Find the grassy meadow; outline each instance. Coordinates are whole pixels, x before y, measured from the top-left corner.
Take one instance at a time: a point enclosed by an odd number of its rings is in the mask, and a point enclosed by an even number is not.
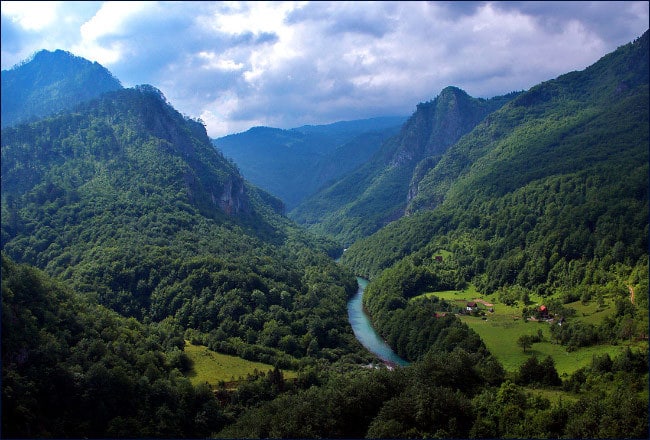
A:
[[[589,347],[584,347],[572,352],[567,352],[565,347],[552,342],[550,331],[551,324],[543,322],[526,321],[522,319],[522,306],[508,306],[497,301],[496,295],[482,296],[471,283],[466,289],[426,293],[411,299],[416,300],[423,297],[434,296],[459,304],[476,299],[482,299],[492,304],[494,312],[487,312],[488,307],[479,303],[479,309],[486,312],[484,317],[461,315],[460,319],[478,333],[488,348],[499,360],[507,371],[515,372],[533,353],[541,359],[549,355],[553,357],[558,372],[561,376],[571,374],[578,369],[590,364],[593,356],[609,353],[612,358],[625,349],[626,345],[600,345]],[[596,325],[606,316],[614,312],[612,302],[606,301],[604,307],[600,307],[595,300],[585,304],[577,301],[565,305],[576,310],[576,316],[570,319],[579,319]],[[545,342],[536,343],[525,351],[516,343],[519,337],[526,334],[537,335],[540,329]],[[542,304],[542,299],[531,295],[529,307]],[[648,342],[643,342],[646,349]]]
[[[266,372],[274,370],[274,366],[258,362],[249,361],[239,357],[219,353],[211,350],[204,346],[192,344],[186,340],[184,350],[193,363],[192,368],[187,375],[193,385],[195,385],[206,382],[212,386],[216,386],[221,382],[231,382],[244,379],[250,374],[257,372]],[[286,370],[282,370],[285,379],[296,378],[297,372]]]

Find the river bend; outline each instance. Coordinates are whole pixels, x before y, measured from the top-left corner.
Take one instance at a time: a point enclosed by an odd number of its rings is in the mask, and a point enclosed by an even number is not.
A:
[[[395,364],[401,366],[409,365],[409,363],[397,355],[391,348],[379,335],[374,329],[369,318],[363,309],[362,299],[364,291],[369,281],[357,276],[358,288],[358,292],[348,301],[348,311],[349,321],[356,337],[363,346],[378,357],[383,361],[389,364]]]

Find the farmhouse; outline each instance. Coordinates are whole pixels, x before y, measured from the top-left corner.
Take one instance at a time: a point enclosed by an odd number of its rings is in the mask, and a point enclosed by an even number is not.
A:
[[[466,303],[466,311],[471,312],[472,312],[478,309],[478,307],[477,303],[473,301],[470,301]]]
[[[539,314],[540,318],[545,319],[549,318],[548,317],[548,310],[546,306],[545,305],[541,305],[539,308]]]

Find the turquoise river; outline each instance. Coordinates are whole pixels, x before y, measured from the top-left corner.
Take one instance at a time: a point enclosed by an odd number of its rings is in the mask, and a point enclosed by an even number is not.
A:
[[[394,365],[405,366],[409,363],[397,355],[385,341],[377,334],[363,308],[362,301],[364,291],[369,281],[362,278],[357,277],[358,285],[358,291],[348,303],[348,311],[349,321],[356,337],[363,346],[378,357],[388,365]]]

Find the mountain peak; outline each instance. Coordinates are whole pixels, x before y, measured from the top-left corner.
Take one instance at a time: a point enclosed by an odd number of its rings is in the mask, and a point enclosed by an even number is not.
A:
[[[463,90],[455,86],[447,86],[440,92],[439,96],[445,96],[451,94],[456,95],[454,96],[460,95],[469,97],[469,95]]]
[[[122,89],[121,83],[105,68],[98,63],[76,56],[69,52],[59,49],[54,51],[42,50],[37,52],[30,58],[8,70],[2,70],[1,118],[3,127],[35,120],[72,107],[82,102],[95,98],[105,92]]]

